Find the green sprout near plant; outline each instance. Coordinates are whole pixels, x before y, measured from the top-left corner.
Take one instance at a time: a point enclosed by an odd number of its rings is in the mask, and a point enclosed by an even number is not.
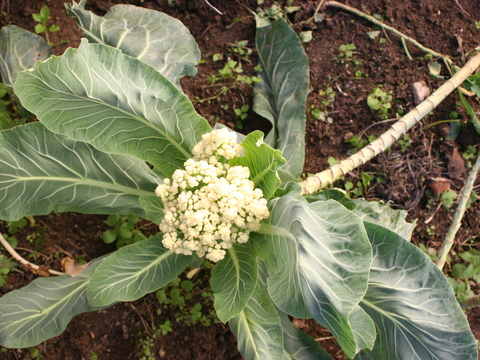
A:
[[[341,58],[348,59],[352,58],[353,56],[353,51],[356,50],[356,46],[352,43],[350,44],[342,44],[339,48],[340,52],[338,56]]]
[[[455,191],[451,190],[445,190],[440,196],[443,206],[447,210],[451,208],[458,196],[458,195]]]
[[[146,239],[145,235],[140,230],[136,229],[136,224],[140,221],[140,217],[137,214],[133,213],[126,216],[121,216],[117,214],[111,214],[105,222],[107,225],[115,227],[113,229],[107,230],[103,233],[102,238],[105,243],[108,244],[115,242],[118,249],[126,245],[138,242]]]
[[[66,41],[62,41],[57,44],[51,43],[49,33],[56,32],[60,30],[60,26],[53,24],[47,27],[47,24],[51,19],[49,7],[46,5],[41,8],[40,12],[32,15],[33,19],[39,23],[35,27],[36,34],[44,33],[47,43],[52,47],[61,43],[63,43]]]
[[[228,43],[227,46],[227,52],[231,54],[232,55],[238,55],[241,59],[246,60],[248,61],[250,56],[252,55],[252,49],[248,47],[248,40],[242,40],[235,43]]]
[[[367,103],[370,108],[378,113],[382,118],[387,119],[388,117],[387,115],[392,106],[391,102],[393,98],[393,94],[392,91],[384,91],[381,89],[382,85],[377,85],[371,93],[367,97]]]
[[[402,154],[403,153],[405,153],[411,145],[410,138],[411,137],[407,134],[400,138],[402,139],[397,140],[397,144],[400,146]]]
[[[233,110],[235,114],[238,118],[236,124],[237,128],[241,130],[242,128],[243,130],[243,122],[248,116],[248,112],[250,108],[249,105],[245,104],[246,105],[243,105],[239,108],[234,108]]]

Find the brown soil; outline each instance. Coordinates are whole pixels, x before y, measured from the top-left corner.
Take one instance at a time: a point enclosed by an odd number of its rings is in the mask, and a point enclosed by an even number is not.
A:
[[[389,117],[395,117],[395,113],[406,112],[415,106],[411,88],[413,83],[423,80],[433,90],[443,83],[429,76],[429,62],[421,50],[408,45],[412,60],[408,59],[398,37],[390,33],[380,32],[377,39],[371,40],[366,34],[374,29],[369,22],[351,14],[329,7],[322,10],[325,19],[322,23],[306,22],[314,13],[318,1],[295,0],[294,5],[300,6],[300,10],[288,16],[297,31],[312,30],[313,40],[305,45],[310,64],[311,86],[308,100],[305,173],[315,173],[328,167],[328,157],[344,158],[351,147],[345,140],[367,129],[365,136],[384,132],[392,122],[386,122],[366,105],[366,97],[376,85],[383,84],[383,91],[392,91],[394,101]],[[147,344],[152,359],[239,359],[235,338],[223,324],[189,326],[182,322],[174,323],[175,315],[165,312],[156,314],[161,307],[153,293],[133,303],[121,303],[97,313],[87,313],[75,317],[64,334],[37,346],[46,360],[102,359],[107,360],[140,359],[145,353],[143,345]],[[445,210],[440,204],[439,198],[431,194],[429,184],[439,177],[450,179],[452,190],[460,191],[466,175],[455,177],[448,169],[448,162],[456,146],[463,152],[468,145],[479,146],[479,136],[468,126],[464,127],[456,142],[445,140],[449,125],[433,125],[439,121],[452,118],[451,112],[456,111],[464,123],[469,118],[458,104],[458,95],[452,94],[445,101],[410,132],[409,146],[405,151],[398,145],[352,173],[345,180],[356,184],[366,172],[375,179],[362,196],[370,200],[392,201],[397,208],[408,210],[410,220],[418,219],[412,242],[438,248],[452,220],[455,209]],[[127,1],[89,1],[90,8],[101,16],[115,3],[128,3],[162,11],[182,20],[197,40],[206,62],[200,65],[198,76],[183,81],[184,90],[194,102],[198,112],[212,123],[216,121],[235,127],[238,121],[232,109],[251,103],[251,86],[226,81],[211,84],[207,76],[216,75],[226,62],[228,44],[247,39],[253,49],[255,26],[251,11],[255,10],[257,2],[244,0],[209,0],[224,15],[219,15],[203,0],[176,0],[171,7],[166,0]],[[459,66],[464,65],[463,55],[468,55],[479,44],[480,32],[474,24],[480,19],[480,3],[476,0],[430,0],[382,1],[341,0],[341,2],[373,15],[381,16],[385,22],[429,48],[450,57]],[[36,226],[22,228],[18,235],[19,247],[35,250],[32,261],[56,268],[64,254],[75,256],[85,255],[87,261],[114,250],[114,246],[102,243],[101,234],[109,227],[104,223],[105,217],[74,214],[53,214],[45,217],[36,217]],[[52,35],[53,42],[68,40],[68,44],[55,46],[55,54],[61,54],[67,46],[78,47],[80,35],[74,20],[67,18],[62,0],[51,0],[47,3],[36,0],[1,1],[0,25],[15,24],[33,32],[35,24],[30,16],[46,4],[51,8],[53,22],[62,29]],[[478,248],[480,225],[480,206],[478,201],[466,213],[457,237],[457,244]],[[300,325],[320,341],[322,346],[336,359],[345,359],[326,330],[305,322]],[[28,284],[36,275],[24,271],[11,273],[0,294]],[[242,132],[265,127],[265,122],[250,111]],[[5,350],[0,356],[4,360],[29,359],[29,350]],[[152,328],[171,320],[173,331],[154,340]],[[343,63],[339,56],[339,46],[352,43],[356,48],[352,58]],[[473,332],[480,339],[480,312],[476,309],[468,313]],[[254,75],[255,55],[243,62],[244,74]],[[328,112],[331,122],[315,119],[315,109]],[[321,94],[329,86],[335,93],[334,101],[326,104],[327,96]],[[203,100],[216,96],[221,88],[220,83],[225,84],[229,91],[213,100]],[[140,226],[146,234],[154,231],[151,224],[141,222]],[[221,61],[213,62],[212,54],[223,53]],[[203,301],[200,296],[198,291],[190,304]],[[475,110],[479,108],[478,100],[469,99]],[[19,251],[24,257],[30,256],[28,251]],[[267,0],[263,8],[273,3]]]

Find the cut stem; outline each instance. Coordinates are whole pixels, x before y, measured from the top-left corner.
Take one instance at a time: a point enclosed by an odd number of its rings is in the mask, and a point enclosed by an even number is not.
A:
[[[364,164],[380,153],[390,147],[410,129],[437,106],[470,75],[480,66],[480,54],[478,54],[468,61],[452,78],[448,80],[431,95],[402,118],[392,125],[392,127],[378,138],[350,157],[327,169],[308,178],[299,184],[303,187],[303,193],[307,194],[319,191],[344,176],[349,172],[359,166]]]
[[[6,240],[0,232],[0,242],[3,247],[8,251],[13,258],[21,264],[27,266],[32,269],[37,270],[40,268],[39,266],[30,262],[26,260],[17,253],[10,245]],[[49,269],[48,272],[53,275],[63,275],[66,273],[64,273]]]
[[[455,236],[459,228],[460,228],[462,219],[466,210],[466,206],[470,196],[475,181],[477,177],[478,172],[480,169],[480,154],[479,154],[475,163],[470,172],[462,192],[460,195],[460,200],[452,223],[445,237],[443,246],[439,252],[439,259],[437,262],[437,268],[442,269],[446,261],[448,255],[454,242]]]

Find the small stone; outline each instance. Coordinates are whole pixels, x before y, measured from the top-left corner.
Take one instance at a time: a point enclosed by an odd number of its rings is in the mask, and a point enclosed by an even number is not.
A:
[[[427,85],[425,81],[420,81],[418,82],[417,82],[412,85],[412,89],[414,100],[415,105],[417,105],[424,101],[430,94],[431,92],[430,88]]]

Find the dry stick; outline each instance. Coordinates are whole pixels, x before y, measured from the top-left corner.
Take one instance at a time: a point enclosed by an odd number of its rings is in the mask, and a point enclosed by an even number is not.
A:
[[[23,265],[25,265],[36,270],[40,268],[38,265],[31,263],[20,256],[10,245],[6,240],[0,232],[0,242],[3,246],[10,254],[13,258]],[[65,275],[65,273],[64,273],[49,269],[48,272],[53,275]]]
[[[430,96],[406,115],[398,121],[386,132],[355,154],[335,165],[315,175],[308,178],[299,184],[303,187],[303,194],[313,193],[319,191],[345,175],[352,170],[368,161],[391,146],[402,136],[425,116],[435,108],[449,94],[455,89],[462,84],[464,80],[476,70],[480,65],[480,54],[478,54],[468,61],[453,77],[448,80]]]
[[[439,259],[437,262],[437,268],[442,269],[446,261],[447,257],[454,242],[455,236],[457,232],[461,225],[461,221],[463,217],[466,210],[466,206],[470,196],[475,181],[477,177],[477,174],[480,169],[480,153],[475,163],[470,172],[462,192],[460,195],[460,200],[452,223],[445,237],[443,246],[439,252]]]
[[[329,7],[334,7],[339,8],[343,10],[351,12],[358,16],[363,18],[381,27],[394,33],[408,41],[423,51],[431,54],[436,57],[440,57],[445,58],[445,56],[431,49],[425,47],[419,43],[414,39],[402,33],[394,28],[387,25],[378,20],[373,17],[354,8],[334,1],[329,1],[325,3],[325,7],[331,6]]]

